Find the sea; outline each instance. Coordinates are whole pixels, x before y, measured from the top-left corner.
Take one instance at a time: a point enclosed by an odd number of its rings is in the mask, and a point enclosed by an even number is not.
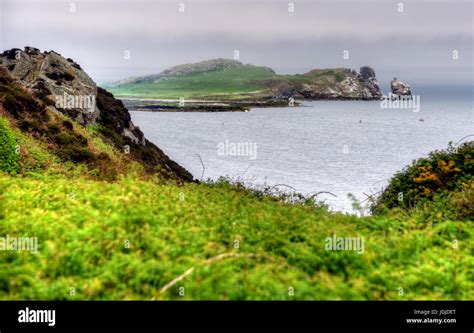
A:
[[[158,146],[172,159],[192,173],[195,178],[204,180],[225,177],[245,183],[248,187],[261,188],[268,186],[287,192],[297,192],[307,195],[317,194],[316,199],[327,204],[331,210],[351,213],[355,212],[354,204],[367,206],[369,197],[380,193],[395,173],[419,158],[424,157],[434,150],[447,148],[449,142],[456,146],[474,138],[474,112],[472,90],[468,89],[460,93],[443,94],[443,88],[419,95],[419,106],[400,107],[388,106],[380,101],[308,101],[297,107],[254,108],[247,112],[147,112],[130,110],[134,124],[142,130],[147,138]]]

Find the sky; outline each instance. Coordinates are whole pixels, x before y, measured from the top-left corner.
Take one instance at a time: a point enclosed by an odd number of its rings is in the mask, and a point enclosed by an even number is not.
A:
[[[473,0],[316,0],[310,1],[252,0],[209,0],[205,1],[121,0],[0,0],[0,50],[16,47],[32,46],[44,50],[54,50],[77,61],[95,81],[101,82],[118,80],[126,77],[157,73],[171,66],[215,58],[233,58],[235,50],[239,50],[239,60],[245,63],[268,66],[283,74],[303,73],[315,68],[345,67],[357,69],[365,65],[373,66],[383,90],[394,76],[413,85],[465,86],[473,83]]]

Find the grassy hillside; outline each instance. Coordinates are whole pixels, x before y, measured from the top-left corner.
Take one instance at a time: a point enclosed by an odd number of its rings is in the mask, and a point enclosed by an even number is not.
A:
[[[2,157],[0,164],[0,170],[7,171],[16,171],[18,166],[12,166],[12,162],[16,162],[19,153],[23,158],[20,164],[29,160],[31,154],[30,149],[36,152],[41,151],[36,147],[40,144],[46,157],[37,163],[33,162],[26,165],[20,165],[22,172],[28,171],[28,167],[46,166],[53,161],[58,161],[61,165],[74,167],[79,164],[89,172],[89,176],[93,176],[97,179],[115,180],[118,175],[140,168],[151,174],[160,173],[163,178],[170,178],[191,181],[192,175],[165,155],[159,148],[145,139],[143,133],[131,124],[131,117],[121,101],[114,99],[110,93],[99,87],[97,97],[97,105],[102,111],[95,124],[91,126],[85,127],[74,121],[70,116],[57,111],[48,104],[46,100],[28,92],[23,86],[13,80],[4,68],[0,66],[0,137],[0,153]],[[12,130],[16,131],[19,140],[34,144],[28,150],[28,145],[21,142],[14,142],[11,132],[7,123],[11,123]],[[126,129],[132,134],[135,140],[123,134]]]
[[[474,225],[466,216],[445,206],[452,206],[457,198],[447,197],[441,192],[411,209],[394,208],[372,217],[357,217],[328,212],[324,206],[314,205],[309,201],[290,204],[280,197],[274,197],[225,182],[181,185],[145,173],[139,168],[120,173],[115,181],[97,179],[93,171],[79,164],[63,164],[45,145],[11,126],[11,132],[23,148],[19,161],[19,174],[0,173],[0,235],[38,237],[39,254],[23,251],[0,251],[0,299],[474,299]],[[364,237],[365,249],[362,254],[352,251],[326,251],[324,240],[334,234],[341,237]],[[92,129],[86,129],[83,134],[96,142],[96,148],[120,159],[120,153],[101,142]],[[473,189],[466,188],[457,190],[458,196],[467,196]]]
[[[243,66],[204,73],[197,73],[180,76],[172,76],[166,80],[156,82],[150,81],[127,84],[107,89],[113,92],[115,96],[141,97],[154,98],[202,98],[217,95],[224,97],[232,98],[232,94],[245,93],[260,91],[267,89],[264,85],[264,80],[280,77],[266,68],[247,65]]]
[[[438,219],[428,220],[421,214],[359,218],[327,213],[326,209],[284,204],[270,199],[259,200],[252,195],[226,186],[164,185],[128,178],[115,183],[103,183],[79,178],[71,179],[51,176],[15,177],[3,175],[0,179],[3,189],[1,234],[32,236],[38,237],[40,254],[9,252],[0,256],[0,299],[296,299],[473,299],[474,293],[473,224],[467,222]],[[353,251],[325,251],[325,237],[333,235],[365,238],[365,252],[361,255]],[[195,270],[165,291],[165,286],[191,268]],[[184,298],[179,295],[180,287],[186,288]],[[459,248],[454,249],[453,240],[459,240]],[[288,292],[290,287],[296,289],[293,297]],[[69,296],[70,288],[75,288],[75,296]],[[405,292],[399,296],[400,286]]]
[[[336,85],[349,75],[353,75],[343,68],[316,70],[311,71],[305,74],[289,75],[278,75],[269,68],[242,64],[227,68],[222,68],[205,72],[195,72],[177,75],[173,74],[164,76],[154,75],[133,80],[127,80],[115,86],[106,86],[117,97],[151,98],[162,99],[219,99],[234,100],[258,98],[264,96],[274,96],[271,91],[300,90],[303,84],[309,84],[320,89],[331,88],[336,90]]]

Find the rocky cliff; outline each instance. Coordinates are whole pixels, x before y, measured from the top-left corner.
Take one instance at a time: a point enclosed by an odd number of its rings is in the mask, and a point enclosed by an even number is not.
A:
[[[371,67],[365,66],[360,68],[359,74],[354,70],[344,68],[328,69],[315,69],[303,75],[306,80],[290,80],[290,84],[286,86],[288,90],[276,91],[276,96],[280,95],[306,99],[326,99],[330,100],[337,99],[346,99],[365,100],[380,99],[382,95],[374,71]]]
[[[192,181],[192,175],[172,160],[157,147],[146,139],[140,129],[134,126],[129,113],[122,103],[105,90],[97,87],[93,80],[70,58],[66,59],[54,51],[42,52],[35,48],[25,46],[25,50],[15,49],[7,50],[0,55],[0,68],[4,68],[1,74],[2,81],[0,87],[0,106],[18,121],[20,128],[39,136],[43,133],[49,143],[58,146],[68,146],[68,149],[58,149],[65,159],[71,159],[75,162],[95,163],[101,159],[88,149],[90,143],[73,130],[75,126],[67,125],[67,120],[60,125],[58,130],[64,130],[66,134],[60,136],[45,127],[51,114],[63,115],[81,126],[93,126],[97,128],[104,140],[142,164],[150,173],[158,172],[167,178],[172,178],[184,181]],[[70,157],[74,152],[74,158]]]

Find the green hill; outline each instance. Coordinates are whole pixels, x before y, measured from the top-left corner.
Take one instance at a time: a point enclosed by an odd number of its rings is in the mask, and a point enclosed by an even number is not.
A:
[[[183,98],[211,98],[214,96],[232,98],[233,94],[249,93],[256,92],[263,92],[268,88],[264,86],[265,80],[278,78],[280,77],[266,68],[247,65],[226,69],[207,72],[194,73],[186,75],[174,75],[156,82],[154,78],[143,81],[123,84],[108,89],[117,96],[159,98],[172,98],[176,99]]]
[[[118,97],[150,98],[159,99],[203,99],[233,101],[253,101],[286,100],[290,97],[302,99],[378,99],[381,95],[375,76],[375,72],[370,67],[362,67],[360,73],[345,68],[323,69],[316,69],[304,74],[290,75],[278,75],[271,68],[241,63],[237,61],[225,59],[214,59],[191,64],[178,65],[157,74],[126,79],[107,85],[108,89]]]

